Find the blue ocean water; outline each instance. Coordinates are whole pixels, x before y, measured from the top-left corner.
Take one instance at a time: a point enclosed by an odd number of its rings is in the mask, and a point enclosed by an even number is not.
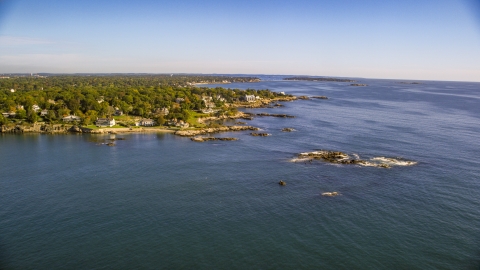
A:
[[[328,100],[313,99],[285,102],[282,108],[246,110],[255,113],[263,112],[291,114],[297,118],[258,117],[247,123],[273,135],[268,137],[251,137],[248,132],[226,133],[219,136],[238,137],[239,141],[198,143],[170,134],[127,134],[114,148],[96,144],[109,137],[101,135],[0,135],[0,268],[11,269],[225,269],[478,269],[480,262],[480,139],[480,83],[424,81],[420,84],[401,84],[397,81],[357,79],[367,87],[353,87],[348,83],[330,82],[283,81],[276,77],[264,77],[262,82],[222,85],[223,87],[265,89],[297,95],[328,96]],[[321,163],[291,162],[296,154],[320,149],[340,151],[365,158],[380,157],[401,158],[418,162],[413,166],[396,166],[389,169]],[[338,191],[340,196],[327,198],[320,193]],[[294,128],[296,132],[281,132],[284,127]],[[278,180],[284,180],[288,185],[279,187]]]

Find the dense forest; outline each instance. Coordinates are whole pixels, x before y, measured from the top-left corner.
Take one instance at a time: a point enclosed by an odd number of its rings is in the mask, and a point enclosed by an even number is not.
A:
[[[273,98],[279,94],[266,90],[247,90],[199,87],[198,83],[212,83],[251,82],[258,81],[258,78],[246,77],[211,76],[189,75],[61,75],[47,76],[33,75],[23,76],[0,77],[0,113],[0,125],[16,121],[26,121],[32,123],[39,121],[44,121],[48,123],[56,123],[61,122],[63,117],[73,115],[80,117],[79,124],[86,125],[92,124],[99,117],[110,117],[119,112],[124,115],[158,119],[160,124],[165,120],[171,119],[186,120],[192,112],[199,111],[207,107],[219,110],[224,109],[226,103],[238,102],[246,95],[254,95],[263,98]]]

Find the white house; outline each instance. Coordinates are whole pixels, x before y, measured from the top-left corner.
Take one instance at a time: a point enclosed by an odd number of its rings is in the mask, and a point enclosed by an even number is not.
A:
[[[37,112],[41,109],[37,104],[33,104],[35,105],[32,105],[32,110],[36,112]]]
[[[154,120],[150,119],[142,119],[141,121],[140,119],[139,125],[144,126],[154,126]]]
[[[61,119],[65,122],[81,121],[80,120],[82,119],[78,116],[74,115],[68,115],[70,116],[66,116]]]
[[[256,98],[255,95],[245,95],[243,98],[244,101],[251,102],[255,102]]]
[[[115,125],[115,119],[111,118],[97,118],[95,125],[99,127],[111,127]]]

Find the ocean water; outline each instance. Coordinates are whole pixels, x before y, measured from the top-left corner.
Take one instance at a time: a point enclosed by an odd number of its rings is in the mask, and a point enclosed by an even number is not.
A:
[[[222,87],[266,89],[307,96],[326,95],[328,100],[301,100],[285,103],[282,108],[246,110],[255,113],[263,112],[293,114],[295,118],[257,117],[248,123],[270,133],[270,137],[254,137],[245,132],[219,134],[219,136],[238,137],[238,141],[196,143],[171,134],[128,134],[114,147],[99,145],[108,135],[80,135],[0,134],[0,269],[415,269],[480,269],[480,83],[424,81],[420,84],[400,84],[396,81],[358,79],[368,87],[352,87],[349,83],[282,81],[277,77],[269,77],[263,82],[223,85]],[[336,165],[319,162],[292,162],[298,153],[317,150],[340,151],[366,159],[384,157],[416,161],[414,166],[394,166],[389,169],[351,165]],[[325,197],[321,193],[337,191],[341,196]],[[295,132],[281,132],[284,127],[295,128]],[[286,181],[287,186],[278,186],[280,180]]]

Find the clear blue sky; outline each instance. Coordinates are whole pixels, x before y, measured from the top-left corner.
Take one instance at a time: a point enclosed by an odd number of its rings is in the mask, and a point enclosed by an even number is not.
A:
[[[162,1],[82,0],[77,1],[43,0],[0,0],[0,73],[21,72],[138,72],[161,73],[230,73],[295,74],[331,76],[409,79],[480,81],[480,5],[477,0],[302,0],[252,1],[204,0]]]

